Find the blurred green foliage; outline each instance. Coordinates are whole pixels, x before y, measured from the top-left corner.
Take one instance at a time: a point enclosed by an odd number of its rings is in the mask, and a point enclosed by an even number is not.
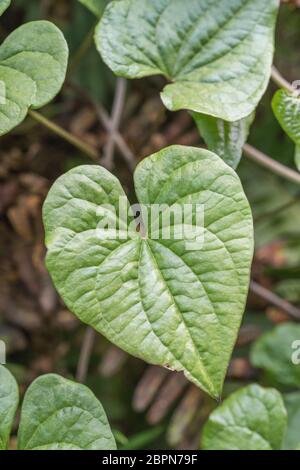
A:
[[[300,188],[284,180],[251,162],[243,158],[238,171],[253,210],[255,224],[256,249],[260,249],[271,243],[279,241],[282,245],[280,251],[283,262],[277,265],[266,264],[260,268],[277,294],[291,302],[300,303]],[[11,30],[26,21],[47,18],[54,22],[63,30],[70,48],[70,72],[68,80],[77,83],[97,100],[110,109],[115,86],[115,78],[108,68],[102,62],[92,43],[93,30],[97,21],[96,17],[77,0],[54,0],[47,2],[36,0],[14,0],[11,7],[0,20],[0,33],[1,39]],[[169,429],[169,436],[176,436],[177,429],[172,428],[172,410],[162,420],[161,425],[151,427],[147,422],[146,415],[133,412],[131,403],[136,385],[144,371],[144,365],[134,359],[129,360],[113,377],[104,378],[99,374],[98,367],[107,347],[107,342],[101,338],[99,347],[93,352],[87,384],[101,399],[111,422],[120,447],[125,449],[138,448],[167,448],[168,444],[165,430]],[[252,127],[249,142],[272,157],[294,169],[294,145],[284,133],[274,117],[271,107],[271,100],[276,88],[272,83],[257,110],[255,122]],[[300,79],[299,45],[300,33],[300,10],[285,6],[281,8],[277,30],[277,44],[275,58],[275,65],[289,81]],[[282,381],[281,375],[288,375],[289,357],[281,353],[285,351],[276,341],[274,347],[267,351],[267,358],[278,371],[278,376],[272,379],[278,388],[284,387],[289,392],[285,397],[285,402],[289,415],[289,426],[284,445],[285,448],[294,448],[299,442],[300,417],[299,413],[300,405],[299,392],[291,393],[295,387],[300,388],[299,383]],[[57,341],[72,343],[73,347],[56,366],[65,370],[67,375],[74,377],[78,360],[78,346],[72,334],[59,333]],[[242,326],[257,326],[263,333],[272,331],[274,327],[272,321],[263,312],[264,306],[247,309]],[[20,384],[24,381],[26,370],[33,360],[32,353],[28,351],[21,356],[14,356],[15,361],[10,365]],[[246,384],[243,380],[228,380],[225,385],[224,397]],[[209,400],[202,402],[200,411],[202,421],[216,404]],[[234,358],[249,357],[249,345],[235,350]],[[147,94],[148,81],[140,81],[137,86]],[[260,374],[258,378],[261,383],[266,383],[266,375]],[[74,165],[74,161],[69,158],[67,165]],[[150,86],[157,86],[154,79]],[[287,362],[282,365],[282,360],[287,358]]]

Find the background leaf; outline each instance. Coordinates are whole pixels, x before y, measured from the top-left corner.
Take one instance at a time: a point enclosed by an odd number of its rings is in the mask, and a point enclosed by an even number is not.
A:
[[[70,8],[72,13],[71,21],[67,23],[63,29],[70,51],[70,73],[73,81],[88,92],[95,100],[99,101],[104,105],[109,107],[115,88],[116,77],[100,58],[98,52],[95,47],[92,46],[86,49],[87,41],[92,43],[95,27],[98,19],[86,8],[76,0],[72,4]],[[85,53],[81,57],[81,61],[76,63],[78,51],[83,51],[82,47],[86,48]]]
[[[0,78],[5,83],[6,93],[6,102],[0,105],[0,135],[4,134],[20,123],[26,115],[29,108],[40,108],[51,100],[59,92],[65,77],[68,58],[68,48],[62,33],[55,25],[47,21],[34,21],[21,26],[8,36],[0,48]]]
[[[0,73],[1,79],[5,86],[0,88],[1,101],[0,104],[0,136],[6,133],[23,121],[27,114],[28,109],[34,98],[36,91],[36,86],[32,79],[22,73],[7,67],[3,67],[0,62]]]
[[[48,250],[47,265],[59,292],[69,307],[83,321],[90,324],[118,346],[150,363],[167,366],[176,370],[183,370],[189,379],[215,397],[219,396],[244,309],[248,286],[253,247],[253,232],[251,212],[237,175],[218,157],[209,151],[174,145],[142,161],[135,172],[135,187],[139,202],[147,207],[151,204],[193,204],[194,211],[197,204],[205,206],[205,240],[202,249],[187,250],[185,238],[165,240],[160,233],[158,239],[143,238],[108,240],[97,228],[102,216],[98,206],[109,203],[118,208],[118,197],[124,194],[117,179],[102,168],[91,166],[79,167],[59,178],[50,191],[44,206],[44,220]]]
[[[300,262],[300,226],[293,221],[300,219],[299,193],[296,187],[287,184],[275,175],[264,169],[254,164],[244,157],[240,163],[238,170],[242,181],[245,192],[251,204],[251,208],[253,213],[255,234],[255,245],[257,250],[275,241],[286,241],[287,247],[292,244],[296,247],[292,250],[285,250],[285,256],[289,265],[293,265],[296,269]],[[287,256],[286,251],[290,251]],[[260,184],[256,184],[259,180]]]
[[[293,450],[300,446],[300,429],[299,425],[300,421],[300,392],[295,392],[284,395],[284,400],[285,406],[287,410],[288,416],[288,424],[284,439],[283,448],[285,450]]]
[[[31,450],[116,450],[116,445],[107,418],[102,406],[93,393],[85,386],[71,381],[54,374],[50,374],[37,378],[28,389],[23,402],[18,438],[18,449]]]
[[[93,14],[99,18],[101,18],[103,11],[109,0],[79,0],[80,2],[81,3],[89,9]]]
[[[11,2],[10,0],[0,0],[0,15],[2,15],[4,11],[8,8]]]
[[[280,450],[286,426],[287,417],[283,401],[279,392],[274,389],[266,389],[254,384],[239,390],[226,399],[223,404],[212,413],[204,427],[202,439],[202,445],[205,450]]]
[[[4,366],[0,366],[0,450],[4,450],[7,449],[8,441],[19,400],[19,395],[17,383],[12,375]]]
[[[162,99],[167,108],[171,110],[187,109],[221,118],[230,121],[236,121],[250,114],[258,103],[268,84],[273,54],[274,30],[279,0],[255,0],[250,2],[242,0],[222,0],[218,2],[207,0],[191,0],[185,3],[179,0],[121,0],[112,2],[107,7],[95,35],[97,47],[107,65],[118,75],[130,78],[138,78],[150,75],[163,74],[172,84],[166,86],[162,94]]]
[[[300,325],[292,323],[287,323],[278,326],[258,339],[254,345],[251,352],[251,361],[254,366],[263,369],[271,383],[277,385],[285,387],[300,387],[300,367],[292,362],[292,356],[295,351],[292,346],[294,342],[300,340]]]
[[[255,117],[254,113],[238,121],[232,122],[222,120],[205,114],[193,113],[193,117],[199,130],[200,134],[208,146],[208,149],[220,156],[228,165],[235,169],[236,169],[241,159],[243,146],[248,138],[250,127]]]
[[[300,98],[293,95],[284,90],[278,90],[275,94],[272,101],[272,107],[275,115],[278,121],[284,130],[296,145],[295,160],[296,165],[300,172],[300,158],[299,154],[300,140]]]

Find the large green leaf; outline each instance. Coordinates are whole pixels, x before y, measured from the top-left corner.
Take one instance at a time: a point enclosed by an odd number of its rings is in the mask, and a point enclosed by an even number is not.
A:
[[[274,389],[266,389],[254,384],[239,390],[226,399],[223,404],[212,413],[204,427],[202,439],[202,447],[206,450],[279,450],[281,447],[287,420],[287,414],[280,393]]]
[[[296,449],[298,446],[300,451],[300,392],[295,392],[284,395],[284,400],[285,405],[288,415],[288,425],[283,444],[283,450],[291,450]]]
[[[11,2],[11,0],[0,0],[0,14],[1,16],[6,9],[7,9]]]
[[[295,162],[298,169],[300,172],[300,103],[300,97],[294,96],[288,92],[284,90],[278,90],[275,94],[272,101],[272,107],[275,115],[278,121],[284,130],[296,145]]]
[[[52,23],[45,21],[36,21],[25,24],[10,34],[0,47],[0,80],[5,85],[1,87],[0,118],[0,135],[4,134],[20,123],[25,117],[30,107],[39,108],[49,102],[59,91],[64,81],[68,58],[68,48],[65,40],[59,29]]]
[[[279,0],[190,0],[186,2],[179,0],[121,0],[111,2],[107,7],[97,30],[95,38],[97,47],[107,65],[118,75],[130,78],[138,78],[162,73],[171,83],[166,86],[162,94],[162,100],[169,110],[187,109],[221,118],[230,121],[235,121],[247,116],[254,110],[266,89],[270,76],[274,45],[274,30]]]
[[[9,438],[10,433],[15,415],[19,400],[18,386],[14,378],[8,370],[4,366],[0,366],[0,450],[4,450],[7,449]]]
[[[142,161],[135,172],[135,186],[139,203],[145,205],[164,204],[171,208],[175,203],[181,208],[186,204],[192,204],[194,224],[197,232],[203,230],[195,222],[196,207],[203,206],[205,215],[204,246],[190,250],[186,238],[164,240],[160,232],[158,239],[150,236],[155,223],[149,226],[148,236],[142,237],[134,231],[135,237],[108,239],[104,231],[98,228],[104,212],[100,207],[108,203],[118,209],[119,197],[125,195],[117,179],[104,169],[97,166],[84,166],[76,168],[59,178],[49,192],[43,211],[48,251],[47,267],[59,292],[70,309],[83,321],[91,325],[124,350],[150,363],[166,366],[176,370],[183,370],[189,379],[215,397],[219,396],[244,309],[248,286],[253,247],[253,232],[251,211],[238,177],[218,156],[206,150],[177,146],[172,146]],[[183,227],[178,224],[171,229]]]
[[[36,379],[28,389],[23,402],[18,438],[18,449],[29,450],[112,450],[116,449],[115,441],[102,406],[92,392],[85,385],[78,384],[54,374],[49,374]]]
[[[294,347],[300,339],[300,325],[293,323],[287,323],[276,327],[272,331],[267,333],[257,340],[252,349],[251,354],[251,361],[253,365],[264,370],[272,384],[279,385],[286,387],[300,387],[300,367],[297,360],[300,357],[300,353],[297,353],[297,348]],[[294,355],[297,361],[293,361],[293,355]],[[298,351],[300,351],[300,347],[298,343]]]
[[[254,119],[254,113],[238,121],[232,122],[222,120],[205,114],[193,113],[193,117],[196,123],[201,136],[205,141],[209,149],[210,150],[218,155],[230,166],[235,169],[236,169],[241,159],[243,146],[247,140],[249,133],[250,127]]]
[[[81,3],[89,9],[93,14],[99,18],[101,18],[103,11],[109,0],[79,0],[80,4]]]

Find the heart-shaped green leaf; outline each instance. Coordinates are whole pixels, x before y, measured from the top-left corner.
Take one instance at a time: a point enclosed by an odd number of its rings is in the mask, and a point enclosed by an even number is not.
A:
[[[181,209],[190,203],[193,211],[193,224],[200,233],[203,227],[197,227],[195,212],[199,206],[204,209],[204,245],[199,248],[188,245],[186,232],[178,240],[173,231],[184,228],[176,219],[171,222],[171,236],[169,240],[160,232],[155,234],[155,222],[149,225],[148,235],[141,236],[134,230],[134,236],[127,236],[125,216],[121,218],[121,233],[124,238],[116,237],[109,239],[106,232],[98,227],[104,215],[111,212],[102,207],[108,203],[120,218],[119,197],[127,200],[118,180],[104,169],[97,166],[84,166],[73,169],[58,179],[51,189],[44,205],[43,213],[48,251],[47,267],[59,292],[70,309],[83,321],[91,325],[124,350],[150,363],[167,366],[178,371],[183,370],[189,379],[215,397],[219,396],[244,309],[248,289],[249,275],[253,249],[253,231],[251,211],[238,177],[218,156],[206,150],[177,146],[172,146],[142,161],[135,172],[135,186],[139,203],[147,207],[177,207]]]
[[[275,115],[278,121],[284,130],[291,139],[296,145],[295,160],[296,166],[300,172],[300,97],[294,96],[288,92],[284,90],[278,90],[275,94],[272,101],[272,107]]]
[[[187,109],[221,118],[230,121],[235,121],[247,116],[255,109],[265,90],[269,81],[274,45],[274,30],[279,0],[190,0],[186,2],[179,0],[120,0],[111,2],[107,7],[97,30],[95,38],[97,47],[107,65],[118,75],[128,78],[138,78],[151,75],[162,74],[173,83],[166,86],[162,94],[162,99],[167,108],[171,110]]]
[[[0,450],[4,450],[7,449],[8,441],[19,400],[18,386],[14,378],[8,370],[4,366],[0,366]]]
[[[23,402],[18,438],[18,449],[29,450],[116,450],[116,445],[106,415],[101,404],[90,390],[83,385],[78,384],[54,374],[49,374],[36,379],[28,389]]]
[[[249,133],[250,127],[254,119],[254,113],[238,121],[232,122],[227,121],[203,114],[193,113],[193,117],[196,123],[201,136],[205,141],[209,149],[210,150],[218,155],[230,166],[235,169],[236,169],[241,159],[243,146],[247,140]]]
[[[0,14],[1,16],[6,9],[7,9],[11,2],[11,0],[0,0]]]
[[[59,29],[53,24],[47,21],[36,21],[25,24],[10,34],[0,47],[0,81],[1,85],[0,90],[0,135],[4,134],[22,122],[30,107],[39,108],[46,104],[59,92],[65,77],[68,58],[68,48],[65,40]]]
[[[280,385],[284,387],[300,387],[300,325],[292,323],[287,323],[278,326],[258,339],[253,346],[251,353],[251,361],[254,366],[263,369],[267,375],[271,383],[275,385]]]
[[[224,401],[225,402],[211,414],[203,430],[202,443],[203,449],[208,450],[279,450],[281,447],[287,420],[287,415],[282,398],[279,392],[274,389],[265,389],[255,384],[253,384],[237,391]]]
[[[292,450],[297,448],[300,442],[300,392],[295,392],[284,395],[284,402],[288,415],[288,423],[287,430],[285,434],[283,445],[283,450]]]
[[[103,11],[109,0],[79,0],[80,4],[81,3],[89,9],[93,14],[99,18],[101,18]]]

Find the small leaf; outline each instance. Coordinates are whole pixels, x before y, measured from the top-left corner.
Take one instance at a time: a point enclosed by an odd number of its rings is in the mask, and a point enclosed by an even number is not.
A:
[[[26,392],[22,408],[18,437],[18,448],[24,450],[116,450],[116,445],[106,415],[101,404],[90,390],[85,386],[71,381],[54,374],[49,374],[40,377],[33,382]]]
[[[295,392],[284,395],[284,400],[285,405],[288,415],[288,424],[287,429],[284,440],[283,447],[284,450],[291,450],[295,449],[299,446],[300,451],[300,425],[299,427],[300,419],[300,392]]]
[[[205,150],[173,145],[142,161],[135,172],[135,186],[139,203],[147,207],[156,204],[169,206],[189,204],[193,206],[193,221],[198,204],[205,209],[204,245],[200,248],[189,249],[185,233],[181,239],[175,239],[173,221],[170,227],[172,236],[167,241],[161,232],[152,237],[153,225],[149,225],[148,235],[142,237],[135,231],[135,237],[128,237],[126,230],[127,221],[122,217],[122,228],[126,238],[108,239],[104,231],[97,228],[103,219],[103,205],[110,204],[119,213],[119,196],[126,197],[117,179],[104,169],[97,166],[84,166],[75,168],[58,179],[51,189],[44,205],[43,213],[48,251],[47,267],[60,294],[70,309],[83,321],[91,325],[122,349],[152,364],[163,365],[185,373],[188,379],[215,397],[219,396],[242,317],[246,300],[253,249],[253,231],[251,211],[237,174],[214,154]],[[176,229],[184,228],[179,224],[175,224]],[[195,222],[196,229],[202,230]]]
[[[200,134],[205,141],[208,147],[208,149],[220,156],[228,165],[235,169],[236,169],[241,159],[243,146],[247,140],[249,133],[250,127],[255,117],[254,113],[238,121],[232,122],[227,121],[203,114],[193,113],[193,117],[196,123]]]
[[[23,25],[9,35],[0,47],[0,79],[5,85],[1,91],[0,118],[0,135],[3,135],[20,123],[25,117],[30,107],[39,108],[48,103],[59,91],[64,81],[68,58],[68,48],[65,40],[59,29],[51,23],[46,21],[35,21]]]
[[[282,89],[277,91],[274,96],[272,101],[272,105],[273,111],[278,121],[283,129],[286,133],[296,145],[295,160],[296,166],[300,172],[300,153],[299,149],[300,145],[300,98],[293,95]]]
[[[14,378],[8,370],[4,366],[0,366],[0,450],[4,450],[7,449],[8,441],[16,411],[19,401],[19,396],[18,387],[16,382]]]
[[[251,361],[254,366],[263,369],[272,384],[276,385],[280,385],[284,387],[300,387],[300,368],[293,359],[293,355],[300,357],[296,349],[292,347],[300,340],[300,325],[292,323],[286,323],[276,327],[271,331],[265,334],[256,341],[251,352]],[[300,347],[297,348],[299,352]]]
[[[287,415],[281,395],[276,389],[265,389],[255,384],[253,384],[239,390],[226,399],[223,404],[213,411],[204,427],[202,439],[202,448],[205,450],[279,450],[281,447],[287,420]]]
[[[5,86],[0,86],[0,136],[8,132],[22,122],[26,116],[29,108],[34,98],[36,91],[36,85],[31,79],[22,73],[2,66],[0,62],[0,84],[4,83]]]
[[[273,98],[272,103],[272,107],[275,115],[281,126],[296,145],[300,145],[300,99],[286,91],[282,89],[276,92]]]
[[[103,11],[109,0],[79,0],[80,4],[81,3],[89,9],[93,14],[99,18],[101,18]]]
[[[172,83],[166,86],[162,93],[162,99],[166,107],[173,111],[186,109],[213,116],[229,121],[236,121],[252,113],[264,93],[270,77],[273,54],[274,32],[279,0],[221,0],[217,2],[210,0],[190,0],[186,2],[179,0],[121,0],[112,2],[107,6],[97,30],[95,38],[97,47],[103,59],[115,74],[128,78],[139,78],[162,73]]]
[[[2,15],[4,11],[8,8],[11,2],[11,0],[0,0],[0,16]]]

